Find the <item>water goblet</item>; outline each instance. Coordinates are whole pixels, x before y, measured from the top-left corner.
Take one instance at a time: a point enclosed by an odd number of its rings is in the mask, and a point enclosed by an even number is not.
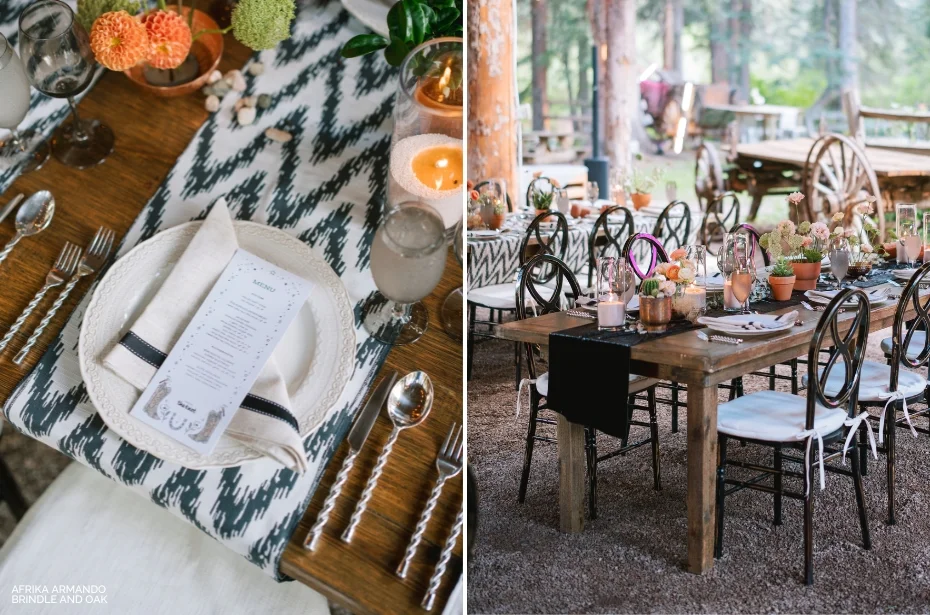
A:
[[[847,274],[850,263],[850,251],[848,241],[844,238],[836,238],[833,242],[830,253],[830,260],[831,270],[836,280],[837,284],[836,288],[839,289],[843,287],[843,281]]]
[[[600,191],[598,183],[595,181],[587,181],[585,184],[585,197],[590,203],[593,206],[600,197]]]
[[[423,203],[410,201],[401,203],[385,212],[383,221],[375,236],[371,249],[371,271],[378,291],[367,303],[363,320],[366,330],[377,340],[394,346],[413,343],[426,332],[428,325],[428,312],[421,300],[432,292],[440,281],[445,267],[446,255],[445,229],[443,219],[435,209]]]
[[[54,135],[51,148],[54,155],[63,164],[78,168],[85,168],[102,163],[113,150],[114,136],[110,128],[96,120],[82,120],[78,114],[74,98],[83,92],[92,82],[97,64],[90,46],[87,34],[68,5],[58,0],[38,0],[25,7],[19,19],[20,51],[29,80],[36,89],[50,97],[67,99],[72,112],[72,121],[61,126]]]
[[[29,110],[30,100],[30,85],[21,61],[13,47],[4,36],[0,33],[0,127],[10,131],[10,137],[5,141],[0,141],[0,158],[16,158],[32,151],[22,168],[24,172],[36,170],[42,166],[49,156],[49,146],[44,140],[33,144],[35,135],[33,131],[21,132],[16,129],[24,120]]]

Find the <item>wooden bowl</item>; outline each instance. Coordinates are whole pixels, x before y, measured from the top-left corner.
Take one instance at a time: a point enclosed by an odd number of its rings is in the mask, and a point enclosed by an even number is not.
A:
[[[149,83],[144,76],[144,65],[137,65],[123,73],[139,87],[151,94],[161,97],[174,97],[187,95],[197,91],[206,85],[210,74],[217,69],[221,59],[224,46],[223,35],[219,33],[210,33],[200,37],[193,42],[190,53],[197,59],[199,66],[199,75],[196,79],[179,85],[169,86],[160,86]],[[210,16],[203,12],[195,9],[192,24],[192,31],[193,35],[202,30],[215,30],[220,28]],[[191,9],[184,6],[181,11],[186,20]],[[173,5],[169,5],[166,9],[177,12],[177,7]]]

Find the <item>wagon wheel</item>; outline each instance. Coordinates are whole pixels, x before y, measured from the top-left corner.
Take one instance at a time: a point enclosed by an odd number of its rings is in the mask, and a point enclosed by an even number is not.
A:
[[[811,221],[819,220],[826,221],[837,211],[845,212],[844,227],[853,224],[855,206],[865,203],[875,197],[875,214],[880,240],[885,238],[885,226],[880,188],[875,174],[862,148],[851,139],[843,135],[829,134],[815,141],[816,153],[812,147],[804,172],[804,186],[808,201],[807,206]]]
[[[709,203],[725,191],[722,166],[716,150],[710,143],[702,143],[697,150],[696,155],[695,178],[695,190],[701,211],[705,211]]]

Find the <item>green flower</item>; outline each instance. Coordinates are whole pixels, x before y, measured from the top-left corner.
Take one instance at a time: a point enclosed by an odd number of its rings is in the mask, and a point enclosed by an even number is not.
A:
[[[140,2],[132,0],[77,0],[77,18],[79,23],[89,32],[95,20],[104,13],[119,11],[125,11],[131,15],[136,15],[141,11],[142,7]]]
[[[295,7],[294,0],[240,0],[232,12],[231,23],[235,38],[245,45],[255,50],[270,49],[290,36],[290,25],[295,15]]]

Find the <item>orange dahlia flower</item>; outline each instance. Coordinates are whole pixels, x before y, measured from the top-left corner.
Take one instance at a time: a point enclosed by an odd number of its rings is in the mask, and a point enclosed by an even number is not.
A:
[[[125,11],[103,13],[94,21],[90,34],[90,45],[98,62],[110,70],[119,71],[127,70],[146,58],[148,52],[149,42],[145,27],[135,18]]]
[[[181,15],[175,12],[157,10],[148,13],[142,17],[142,22],[148,35],[149,45],[148,63],[155,68],[164,69],[171,69],[180,66],[188,56],[192,43],[192,33],[185,20]]]

